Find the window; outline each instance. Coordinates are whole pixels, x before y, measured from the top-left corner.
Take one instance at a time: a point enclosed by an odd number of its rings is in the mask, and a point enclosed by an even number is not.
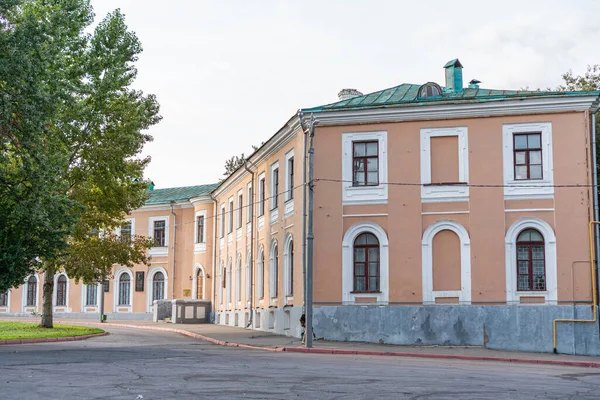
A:
[[[239,229],[242,227],[243,209],[243,196],[241,192],[238,195],[238,201],[237,220],[237,229]]]
[[[67,284],[67,279],[65,275],[60,275],[58,278],[57,282],[56,293],[56,306],[66,306]]]
[[[230,198],[228,204],[228,233],[232,233],[233,229],[233,213],[234,207],[233,198]]]
[[[293,240],[290,234],[286,239],[284,251],[284,277],[285,281],[284,286],[285,296],[293,296],[294,276],[294,259]]]
[[[277,209],[278,205],[279,183],[279,169],[280,168],[276,167],[272,169],[271,182],[272,182],[271,191],[271,210]]]
[[[270,297],[275,299],[278,295],[278,246],[276,241],[273,241],[271,246],[270,263],[270,284],[269,282],[270,290]]]
[[[287,200],[290,200],[294,198],[294,159],[292,155],[287,161],[287,175],[288,179],[287,186],[286,191],[287,189]]]
[[[378,166],[379,162],[378,149],[378,141],[371,141],[367,142],[353,142],[353,186],[375,186],[379,184],[379,179]]]
[[[155,242],[155,246],[158,247],[166,247],[165,239],[166,229],[166,221],[164,220],[158,220],[153,222],[153,237]]]
[[[424,84],[420,89],[419,92],[419,98],[424,98],[436,96],[440,96],[442,95],[442,91],[440,86],[435,83],[432,82]]]
[[[542,155],[541,132],[535,133],[516,133],[513,135],[514,163],[514,180],[543,179],[542,164]]]
[[[28,278],[27,285],[27,292],[26,305],[29,306],[36,306],[37,302],[37,280],[35,276],[31,276]]]
[[[517,249],[517,291],[546,291],[545,263],[545,248],[544,239],[541,233],[533,229],[527,229],[519,234],[516,245]]]
[[[257,294],[260,300],[264,298],[264,251],[261,245],[261,247],[259,250],[257,261]]]
[[[198,215],[196,219],[196,243],[204,243],[204,216],[202,215]]]
[[[220,237],[223,238],[224,238],[225,230],[225,207],[223,204],[221,208],[220,223]]]
[[[238,254],[238,257],[236,265],[236,284],[235,295],[235,299],[236,303],[241,301],[241,296],[242,274],[241,255]]]
[[[131,281],[130,275],[126,273],[122,273],[119,279],[118,305],[130,305]]]
[[[373,234],[369,233],[362,233],[355,239],[354,246],[354,292],[379,292],[379,242]]]
[[[131,242],[132,232],[132,223],[131,221],[127,221],[126,223],[121,226],[120,233],[120,237],[123,242],[127,243]]]
[[[152,284],[152,300],[160,300],[164,299],[165,287],[165,277],[163,273],[159,271],[154,274]]]
[[[260,179],[259,184],[259,198],[258,211],[258,215],[259,217],[264,215],[265,209],[265,179],[264,177]]]
[[[250,183],[247,188],[247,198],[248,206],[246,210],[246,220],[247,224],[251,223],[252,221],[252,216],[253,196],[252,187]]]
[[[8,292],[3,292],[5,293],[0,293],[0,307],[6,307],[8,304]]]
[[[86,285],[86,306],[96,306],[97,304],[97,290],[98,286],[95,284],[88,284],[90,285]]]
[[[226,288],[227,304],[231,303],[232,299],[232,261],[230,258],[229,260],[226,273]]]
[[[250,278],[251,274],[251,253],[249,252],[248,251],[246,260],[245,279],[245,288],[246,300],[251,300],[252,297],[251,286],[252,283]]]

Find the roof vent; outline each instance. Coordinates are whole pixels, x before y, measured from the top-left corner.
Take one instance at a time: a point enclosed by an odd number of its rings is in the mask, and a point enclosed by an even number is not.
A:
[[[469,88],[474,88],[478,89],[479,87],[479,83],[481,83],[482,82],[476,79],[472,79],[469,83],[468,89]]]
[[[342,101],[351,99],[355,97],[361,96],[364,94],[359,91],[355,89],[342,89],[338,94],[339,101]]]
[[[451,92],[459,92],[463,90],[462,65],[458,59],[455,59],[448,62],[444,65],[445,71],[446,91]]]
[[[153,191],[155,187],[155,185],[153,181],[149,181],[148,184],[148,189],[149,191]]]

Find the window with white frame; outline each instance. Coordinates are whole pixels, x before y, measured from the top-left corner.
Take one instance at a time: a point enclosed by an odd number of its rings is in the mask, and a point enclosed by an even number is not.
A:
[[[552,123],[525,123],[521,124],[503,124],[503,147],[504,193],[505,199],[521,199],[552,198],[554,193],[552,141]]]
[[[347,132],[342,134],[342,196],[343,204],[349,205],[354,204],[386,204],[388,199],[387,170],[387,131],[373,131],[371,132]]]
[[[252,296],[251,287],[251,256],[251,252],[249,252],[248,251],[246,260],[245,279],[245,290],[246,300],[251,300]]]
[[[468,155],[468,131],[466,127],[445,127],[441,128],[425,128],[420,130],[421,164],[421,200],[427,202],[467,200],[469,196],[468,182],[469,178]]]
[[[230,197],[228,201],[228,233],[232,233],[234,224],[233,223],[233,218],[234,204],[233,197]]]
[[[264,250],[262,246],[261,246],[258,253],[257,262],[257,274],[256,278],[257,284],[257,294],[260,300],[264,298]]]
[[[271,166],[271,184],[270,191],[271,195],[270,202],[270,209],[273,210],[277,209],[278,205],[279,183],[279,165],[280,164],[276,163]]]
[[[293,296],[294,284],[294,254],[293,239],[291,234],[288,234],[285,241],[284,254],[284,287],[285,295],[289,297]]]
[[[242,274],[242,265],[241,256],[242,255],[238,254],[236,265],[236,278],[235,299],[236,303],[241,301],[241,296]]]
[[[0,294],[0,307],[6,307],[8,304],[8,291],[1,293]]]
[[[243,220],[243,195],[241,189],[238,193],[237,216],[237,229],[241,228],[243,223],[242,218]]]
[[[56,306],[66,306],[67,302],[67,290],[68,280],[64,274],[60,274],[56,282]]]
[[[285,200],[286,202],[294,198],[294,154],[293,149],[287,153],[285,157],[286,163],[285,189],[286,190],[285,195]]]
[[[232,299],[232,261],[230,257],[227,267],[226,276],[226,288],[227,304],[231,303]]]
[[[85,305],[88,306],[97,306],[97,302],[98,286],[97,284],[89,284],[87,285],[86,286],[86,296]]]
[[[154,274],[152,282],[152,300],[161,300],[165,298],[165,278],[164,274],[160,271],[159,271]]]
[[[273,239],[270,251],[270,263],[269,267],[270,271],[270,280],[269,284],[270,290],[270,298],[277,298],[278,294],[278,270],[279,262],[278,248],[277,241]]]
[[[258,209],[258,213],[257,213],[259,217],[263,216],[265,212],[265,195],[266,197],[265,188],[266,190],[265,183],[265,177],[264,173],[259,176],[259,188]]]
[[[224,203],[221,207],[220,218],[220,238],[224,238],[225,232],[225,206]]]
[[[248,206],[246,210],[246,220],[247,224],[251,223],[252,221],[252,206],[253,206],[252,202],[253,200],[252,185],[250,182],[247,186],[247,200]]]
[[[121,226],[120,231],[120,238],[123,242],[128,243],[132,242],[131,241],[132,235],[134,234],[133,229],[133,220],[131,219],[127,219],[125,223]]]
[[[118,285],[118,305],[125,305],[130,306],[131,290],[131,277],[126,273],[122,273],[119,278]]]
[[[197,215],[196,218],[196,243],[204,243],[205,241],[204,237],[205,221],[205,216],[203,215]]]
[[[149,217],[149,237],[154,240],[154,247],[150,249],[149,254],[155,256],[164,256],[168,254],[169,226],[169,216],[158,216],[154,217]]]
[[[37,278],[33,275],[28,278],[27,282],[26,295],[26,306],[36,306],[37,304]]]

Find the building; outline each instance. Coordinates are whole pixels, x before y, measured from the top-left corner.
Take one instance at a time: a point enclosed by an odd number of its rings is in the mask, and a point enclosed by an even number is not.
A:
[[[205,298],[213,301],[214,322],[299,336],[304,294],[304,271],[306,260],[307,126],[314,117],[314,305],[314,328],[317,336],[332,339],[404,344],[483,345],[491,348],[533,351],[552,351],[554,319],[591,319],[593,298],[588,225],[598,218],[594,116],[600,104],[600,92],[538,92],[481,89],[474,78],[465,88],[461,63],[454,59],[445,65],[445,83],[406,84],[364,95],[355,90],[342,90],[337,103],[301,110],[248,159],[247,163],[218,185],[155,190],[146,206],[131,215],[131,228],[164,241],[165,246],[152,249],[152,265],[135,267],[133,271],[116,269],[106,301],[112,317],[146,316],[156,298]],[[559,352],[600,355],[600,333],[597,323],[566,322],[556,325]],[[69,304],[68,308],[55,307],[55,312],[94,313],[98,310],[85,306],[86,292],[57,275],[57,298]],[[29,312],[30,293],[41,288],[30,281],[0,300],[0,312]],[[139,273],[146,290],[138,292],[132,286]]]

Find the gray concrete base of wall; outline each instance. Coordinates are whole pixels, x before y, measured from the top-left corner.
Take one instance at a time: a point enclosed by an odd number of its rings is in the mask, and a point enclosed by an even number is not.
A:
[[[413,306],[359,306],[318,306],[314,308],[314,330],[318,337],[335,341],[354,341],[406,345],[484,346],[490,349],[553,353],[553,320],[558,318],[573,319],[590,319],[592,315],[592,306],[588,305],[569,306],[547,305],[517,305],[479,306],[457,305]],[[599,323],[586,323],[569,322],[557,324],[557,352],[567,354],[590,355],[600,355],[600,336]]]
[[[210,321],[211,311],[211,302],[207,300],[193,300],[175,299],[171,301],[171,322],[180,324],[191,323],[206,323]]]
[[[301,337],[302,330],[299,320],[302,314],[302,306],[295,307],[272,308],[264,309],[256,309],[252,311],[252,321],[250,321],[250,310],[216,311],[215,316],[214,323],[223,325],[250,329],[284,335],[298,338]]]
[[[107,317],[107,320],[152,320],[152,313],[106,313]],[[59,313],[55,312],[52,316],[56,319],[87,319],[100,321],[100,317],[99,313],[80,313],[76,312],[70,313]],[[0,317],[33,317],[32,313],[0,313]]]

